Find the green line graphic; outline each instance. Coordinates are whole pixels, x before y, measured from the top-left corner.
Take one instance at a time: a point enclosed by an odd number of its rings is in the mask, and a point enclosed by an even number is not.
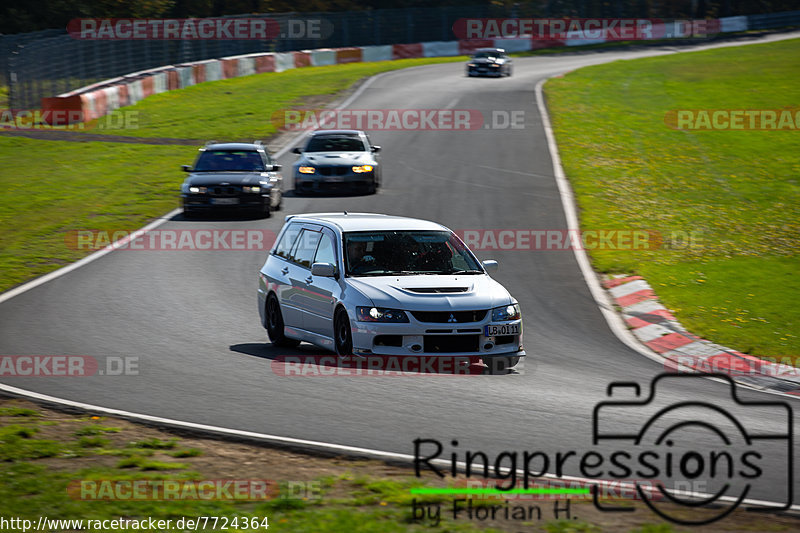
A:
[[[476,495],[498,495],[523,494],[590,494],[590,488],[544,488],[522,489],[503,490],[488,488],[490,489],[451,488],[426,488],[411,488],[409,493],[421,495],[453,494]]]

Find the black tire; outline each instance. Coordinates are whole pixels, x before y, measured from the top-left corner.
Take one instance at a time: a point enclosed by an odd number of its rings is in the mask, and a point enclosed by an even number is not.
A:
[[[337,355],[342,356],[351,356],[353,350],[351,328],[350,321],[346,311],[342,308],[338,308],[334,317],[334,330],[335,350]]]
[[[377,191],[377,183],[375,178],[373,176],[371,183],[367,185],[367,194],[375,194]]]
[[[270,218],[271,216],[271,200],[267,199],[265,203],[263,205],[260,213],[262,218]]]
[[[286,337],[284,334],[284,324],[278,300],[274,294],[270,294],[267,299],[266,306],[266,327],[268,335],[271,341],[275,346],[288,347],[294,347],[299,345],[300,341]]]
[[[184,207],[183,210],[183,217],[186,219],[190,219],[195,217],[195,212],[191,210]]]

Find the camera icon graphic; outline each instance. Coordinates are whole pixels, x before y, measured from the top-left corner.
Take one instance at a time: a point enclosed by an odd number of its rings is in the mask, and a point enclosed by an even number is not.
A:
[[[749,511],[781,511],[791,508],[793,497],[793,413],[790,404],[782,401],[743,401],[738,397],[735,384],[729,376],[718,374],[667,374],[655,376],[645,397],[637,382],[612,382],[607,389],[608,399],[598,403],[593,410],[593,444],[610,454],[610,463],[617,467],[610,475],[620,478],[636,478],[635,488],[639,498],[661,518],[682,525],[703,525],[722,519],[740,506]],[[687,399],[687,391],[698,391],[699,380],[712,377],[725,382],[729,389],[730,397],[721,398],[704,387],[698,399]],[[596,486],[593,500],[598,509],[609,512],[634,511],[632,507],[609,506],[600,502]],[[714,401],[705,400],[706,395],[713,397]]]

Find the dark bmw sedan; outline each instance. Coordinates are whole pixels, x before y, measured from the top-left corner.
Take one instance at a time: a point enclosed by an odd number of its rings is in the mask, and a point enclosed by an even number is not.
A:
[[[468,76],[494,76],[498,77],[507,76],[511,76],[513,71],[512,60],[507,54],[504,49],[498,48],[481,48],[476,50],[467,65],[466,72]]]
[[[310,134],[304,148],[296,148],[292,151],[300,156],[293,166],[294,188],[296,194],[328,192],[360,191],[369,194],[374,194],[380,185],[381,169],[377,154],[380,150],[380,146],[373,145],[365,132],[358,130],[316,130]]]
[[[268,218],[273,210],[280,210],[282,201],[280,165],[274,163],[263,144],[257,141],[253,143],[210,143],[202,147],[193,168],[184,164],[183,169],[190,174],[182,184],[181,193],[184,215],[191,216],[197,213],[220,209],[244,209],[256,212]]]

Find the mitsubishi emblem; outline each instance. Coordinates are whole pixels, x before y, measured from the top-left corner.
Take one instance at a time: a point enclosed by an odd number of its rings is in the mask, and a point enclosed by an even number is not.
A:
[[[456,323],[457,321],[457,320],[452,313],[451,313],[447,321],[449,323]]]

